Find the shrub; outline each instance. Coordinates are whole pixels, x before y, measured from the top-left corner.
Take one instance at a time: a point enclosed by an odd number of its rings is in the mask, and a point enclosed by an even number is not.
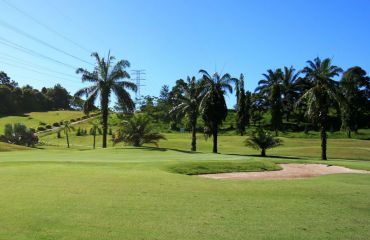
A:
[[[39,125],[43,126],[48,125],[44,122],[40,121],[39,124]]]
[[[38,143],[38,137],[28,128],[24,125],[19,123],[15,123],[14,125],[8,124],[5,125],[4,134],[0,138],[2,141],[7,142],[13,144],[22,145],[29,146],[27,147],[33,146]]]
[[[53,124],[54,127],[59,127],[60,125],[60,123],[58,122],[56,122],[54,123]]]
[[[46,129],[52,129],[52,126],[50,125],[46,125]]]
[[[76,118],[76,121],[80,121],[82,119],[80,118]]]
[[[261,156],[266,156],[266,150],[272,148],[282,145],[282,140],[272,136],[269,132],[266,131],[261,128],[260,128],[256,130],[258,131],[253,132],[251,137],[247,138],[245,141],[245,145],[256,149],[261,150]]]
[[[82,118],[82,119],[86,119],[90,117],[86,115],[85,114]]]
[[[37,129],[37,131],[45,131],[47,129],[45,127],[41,126],[40,125]]]
[[[57,138],[60,139],[61,137],[61,132],[59,130],[57,133]]]
[[[77,120],[75,119],[71,119],[70,122],[75,122]]]

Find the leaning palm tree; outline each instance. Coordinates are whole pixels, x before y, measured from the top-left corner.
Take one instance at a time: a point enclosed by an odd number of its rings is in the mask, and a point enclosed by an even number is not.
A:
[[[315,58],[314,61],[307,61],[308,66],[304,68],[302,72],[306,74],[306,78],[312,83],[312,87],[303,94],[298,102],[298,103],[303,100],[306,102],[307,106],[306,114],[316,123],[320,124],[321,150],[321,160],[327,160],[326,150],[327,148],[327,133],[326,135],[328,120],[328,113],[330,105],[334,102],[338,100],[338,96],[337,89],[338,83],[331,78],[339,75],[342,71],[342,69],[338,67],[331,64],[331,59],[327,58],[323,60],[319,58]]]
[[[281,69],[272,70],[268,69],[266,74],[263,74],[264,78],[258,82],[258,86],[256,89],[256,91],[262,94],[267,100],[268,105],[271,109],[271,123],[276,135],[278,135],[278,132],[281,127],[282,121],[282,111],[281,113],[282,105],[282,101],[281,97],[282,91],[282,78],[283,74]]]
[[[213,153],[217,153],[217,139],[219,127],[226,118],[228,111],[225,100],[224,95],[227,91],[228,92],[232,93],[232,88],[231,83],[235,81],[231,76],[227,73],[222,76],[215,72],[212,76],[205,70],[198,71],[203,75],[202,82],[204,85],[205,91],[204,96],[200,104],[201,112],[206,125],[210,132],[209,133],[213,138]]]
[[[108,119],[109,110],[108,107],[112,91],[116,95],[121,106],[123,106],[129,111],[134,111],[135,105],[128,91],[126,90],[137,91],[137,86],[132,82],[122,80],[125,79],[129,79],[130,75],[124,70],[131,65],[127,60],[120,60],[113,65],[114,57],[109,54],[107,59],[102,58],[96,53],[92,53],[92,55],[96,61],[96,66],[92,72],[82,68],[77,69],[76,74],[82,74],[82,82],[91,82],[93,85],[83,88],[76,92],[75,96],[79,97],[84,95],[88,96],[84,104],[84,110],[86,113],[90,111],[94,105],[95,100],[99,97],[102,116],[103,141],[102,145],[105,149],[107,145]]]
[[[150,124],[151,120],[150,118],[142,114],[136,114],[128,120],[123,122],[121,128],[114,134],[112,139],[114,145],[120,142],[124,142],[125,144],[130,145],[137,147],[141,146],[148,143],[158,146],[159,140],[166,140],[165,136],[157,132],[155,132]]]
[[[75,129],[71,124],[70,122],[66,121],[65,121],[61,127],[60,126],[59,133],[62,131],[63,131],[66,137],[67,147],[68,148],[70,147],[69,138],[69,132],[74,131]]]
[[[253,149],[261,150],[261,156],[264,157],[266,156],[266,150],[272,148],[282,145],[282,140],[278,138],[274,137],[269,133],[261,128],[260,128],[256,130],[258,131],[253,132],[251,136],[245,140],[245,145],[248,147],[255,148]]]
[[[101,129],[100,129],[98,124],[96,123],[92,123],[92,126],[90,130],[90,134],[93,135],[93,149],[97,148],[96,147],[96,136],[97,134],[101,134]]]
[[[170,112],[179,115],[183,115],[187,116],[192,132],[191,151],[196,151],[196,133],[197,119],[199,115],[200,103],[203,97],[204,89],[202,83],[194,78],[187,77],[187,82],[181,79],[177,82],[176,86],[182,94],[180,94],[176,97],[179,104],[172,109]]]

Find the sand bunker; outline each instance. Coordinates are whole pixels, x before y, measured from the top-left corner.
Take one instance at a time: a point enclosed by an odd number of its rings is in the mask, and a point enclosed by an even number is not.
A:
[[[208,174],[202,174],[197,176],[208,178],[217,179],[248,179],[252,180],[277,179],[294,179],[305,178],[324,175],[330,174],[345,173],[370,173],[370,172],[363,170],[356,170],[338,166],[330,166],[322,164],[279,164],[284,169],[277,171],[255,172],[236,172],[230,173]]]

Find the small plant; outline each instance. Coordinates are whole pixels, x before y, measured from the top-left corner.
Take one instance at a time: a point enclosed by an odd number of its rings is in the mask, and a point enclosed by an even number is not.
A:
[[[253,149],[261,150],[261,156],[264,157],[266,156],[266,150],[272,148],[282,145],[282,140],[273,136],[268,132],[260,128],[256,130],[258,131],[253,132],[251,136],[245,140],[245,145],[248,147],[255,148]]]
[[[44,122],[40,121],[39,124],[41,126],[43,126],[48,125]]]
[[[46,125],[46,127],[44,128],[48,129],[52,129],[52,126],[50,125]]]
[[[110,135],[113,135],[112,130],[110,127],[109,132],[108,134]]]
[[[57,133],[57,138],[60,139],[61,137],[61,132],[59,130]]]
[[[123,141],[125,144],[130,145],[137,147],[147,143],[155,144],[157,146],[160,139],[166,140],[166,138],[161,134],[157,132],[154,132],[150,124],[150,119],[144,115],[140,114],[136,114],[131,118],[127,121],[123,122],[122,128],[118,130],[116,134],[113,135],[112,139],[114,144],[118,143]]]
[[[53,124],[54,127],[59,127],[61,125],[57,122],[56,122],[54,123]]]
[[[45,131],[47,129],[45,127],[41,126],[40,125],[37,129],[37,131]]]

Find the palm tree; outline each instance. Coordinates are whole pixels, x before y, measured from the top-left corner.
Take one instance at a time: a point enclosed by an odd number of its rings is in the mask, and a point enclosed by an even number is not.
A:
[[[75,129],[71,123],[67,121],[65,121],[59,130],[59,132],[63,131],[66,137],[67,144],[67,148],[71,147],[70,146],[69,139],[69,132],[74,131],[75,131]]]
[[[177,81],[176,86],[181,94],[177,95],[176,97],[179,104],[172,109],[171,112],[172,113],[183,115],[186,115],[189,121],[192,133],[191,151],[196,151],[196,131],[197,119],[199,115],[200,103],[203,97],[204,89],[201,82],[194,77],[187,77],[187,82],[181,79]]]
[[[282,145],[282,140],[275,137],[271,136],[271,134],[261,128],[260,128],[256,130],[258,131],[253,132],[251,136],[245,140],[245,145],[252,148],[259,150],[261,150],[261,156],[264,157],[266,156],[266,150],[272,148]]]
[[[282,111],[281,113],[282,105],[282,101],[281,97],[282,89],[282,77],[283,73],[282,73],[281,69],[274,70],[268,69],[267,74],[263,74],[265,79],[260,80],[258,83],[259,86],[256,89],[256,91],[261,93],[267,100],[268,105],[271,107],[271,123],[277,137],[278,132],[281,127],[282,119]]]
[[[93,135],[93,149],[97,148],[96,147],[96,136],[97,134],[101,134],[101,129],[100,129],[98,124],[96,123],[92,123],[92,126],[90,130],[90,134]]]
[[[321,160],[327,160],[326,152],[327,144],[327,135],[326,133],[327,127],[329,106],[332,104],[332,101],[337,101],[338,96],[337,91],[338,83],[331,78],[339,75],[342,71],[342,69],[338,67],[331,64],[331,59],[327,58],[323,60],[319,58],[315,58],[314,61],[307,61],[308,66],[304,68],[302,72],[305,74],[307,79],[312,83],[312,87],[308,90],[301,96],[300,101],[305,100],[307,107],[306,113],[312,120],[320,125],[321,149]]]
[[[370,85],[370,77],[366,76],[366,72],[360,67],[352,67],[345,71],[340,81],[341,104],[342,129],[347,131],[347,137],[351,138],[351,131],[357,131],[358,127],[358,120],[363,113],[366,112],[367,105],[363,103],[368,102],[369,97],[366,92]]]
[[[283,71],[282,74],[283,96],[283,108],[285,112],[287,121],[291,120],[290,119],[290,114],[292,113],[294,106],[294,104],[297,99],[297,94],[296,85],[298,78],[299,80],[300,71],[296,72],[292,65],[290,68],[289,68],[285,66]]]
[[[158,147],[158,141],[164,139],[162,140],[166,140],[165,136],[159,133],[154,131],[151,125],[150,126],[151,119],[146,116],[142,114],[136,114],[128,120],[122,123],[122,128],[117,131],[113,136],[113,143],[115,144],[123,141],[125,144],[130,145],[137,147],[141,146],[147,143],[154,144]]]
[[[115,58],[109,54],[107,59],[102,58],[96,53],[92,53],[92,57],[94,57],[96,61],[96,66],[92,72],[82,68],[77,69],[76,74],[82,74],[82,82],[90,82],[94,84],[83,88],[76,92],[75,96],[79,97],[83,95],[88,96],[84,104],[84,111],[89,112],[92,108],[96,99],[99,95],[102,115],[103,141],[102,145],[105,149],[107,145],[108,119],[109,110],[108,107],[112,91],[117,97],[121,107],[125,107],[127,111],[134,111],[135,105],[127,89],[129,90],[136,91],[138,87],[133,83],[122,79],[129,79],[130,75],[124,70],[131,65],[127,60],[121,60],[112,65]]]
[[[202,115],[206,125],[208,127],[213,138],[213,153],[217,153],[217,139],[219,127],[226,118],[228,111],[224,95],[227,91],[228,92],[232,93],[232,87],[230,84],[235,80],[227,73],[222,76],[215,72],[212,77],[208,72],[204,70],[198,71],[203,75],[202,80],[205,89],[205,93],[200,106]]]

